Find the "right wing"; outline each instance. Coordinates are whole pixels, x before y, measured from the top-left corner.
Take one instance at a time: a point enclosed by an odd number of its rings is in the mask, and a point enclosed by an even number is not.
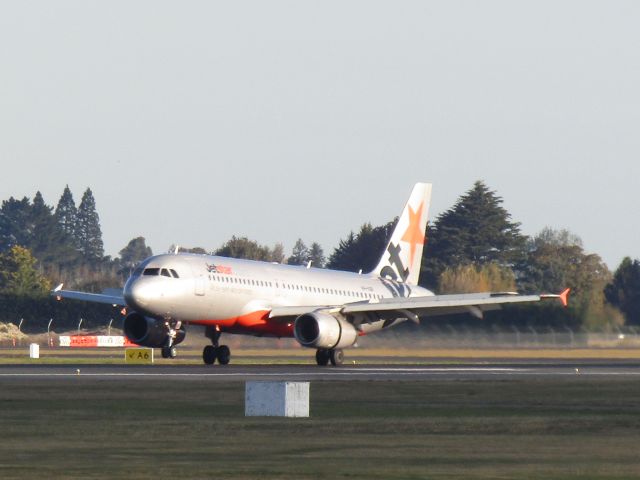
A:
[[[498,309],[504,304],[535,302],[546,299],[559,299],[566,307],[569,288],[559,294],[521,295],[513,292],[465,294],[440,295],[406,298],[386,298],[376,302],[359,302],[330,306],[292,306],[274,307],[269,314],[269,318],[291,318],[317,310],[329,310],[346,315],[350,314],[369,313],[384,316],[392,316],[405,317],[417,323],[420,317],[434,316],[461,313],[469,313],[477,317],[482,317],[483,312]]]
[[[50,293],[59,300],[66,298],[91,302],[98,303],[110,304],[114,306],[127,306],[121,290],[107,289],[103,294],[87,293],[85,292],[62,290],[63,284],[61,284]]]

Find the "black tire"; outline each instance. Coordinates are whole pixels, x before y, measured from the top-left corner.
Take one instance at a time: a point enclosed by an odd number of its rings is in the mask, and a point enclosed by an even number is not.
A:
[[[325,349],[318,349],[316,352],[316,359],[317,365],[321,366],[325,366],[328,365],[330,358],[329,351]]]
[[[344,360],[344,354],[342,349],[334,349],[330,350],[330,360],[332,365],[335,366],[340,366],[343,364]]]
[[[229,347],[225,345],[222,345],[218,347],[217,352],[217,356],[218,362],[222,365],[226,365],[230,362],[231,354]]]
[[[172,358],[170,359],[176,358],[177,354],[177,350],[175,346],[170,346],[172,347],[168,347],[168,358]]]
[[[169,358],[169,355],[167,347],[163,347],[162,349],[161,347],[161,354],[162,358]]]
[[[217,349],[212,345],[208,345],[204,347],[203,352],[203,360],[205,364],[210,365],[214,364],[217,357]]]

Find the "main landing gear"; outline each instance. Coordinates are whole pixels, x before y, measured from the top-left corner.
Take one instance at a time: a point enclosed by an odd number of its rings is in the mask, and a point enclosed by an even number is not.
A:
[[[206,345],[203,350],[203,360],[205,364],[209,365],[214,364],[216,360],[222,365],[226,365],[230,362],[231,354],[229,347],[225,345],[221,345],[216,347],[215,345]]]
[[[319,366],[326,366],[330,361],[333,366],[341,366],[344,361],[344,353],[342,349],[318,349],[316,352],[316,361]]]
[[[203,362],[208,365],[214,364],[216,359],[220,365],[227,365],[230,361],[231,355],[230,348],[225,345],[219,345],[219,339],[221,335],[221,332],[211,327],[207,327],[205,335],[212,340],[212,345],[205,346],[203,350]]]

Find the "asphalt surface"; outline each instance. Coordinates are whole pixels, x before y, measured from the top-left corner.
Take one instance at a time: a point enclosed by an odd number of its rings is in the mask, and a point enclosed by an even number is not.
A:
[[[11,378],[60,379],[75,377],[107,378],[111,380],[136,378],[142,381],[165,377],[173,380],[234,381],[261,380],[294,381],[341,380],[352,381],[356,380],[379,381],[397,380],[414,381],[440,379],[485,379],[490,380],[514,378],[558,377],[581,376],[597,378],[626,376],[631,377],[640,376],[640,362],[620,361],[559,361],[555,362],[534,362],[439,365],[395,365],[391,366],[365,365],[334,367],[320,367],[313,365],[229,365],[225,366],[173,365],[150,365],[144,366],[122,365],[49,365],[38,364],[0,365],[0,382]]]

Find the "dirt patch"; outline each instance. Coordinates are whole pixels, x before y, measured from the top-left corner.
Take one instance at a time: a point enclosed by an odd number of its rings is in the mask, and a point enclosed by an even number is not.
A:
[[[0,340],[23,339],[28,336],[21,332],[15,324],[11,323],[4,323],[0,322]]]

